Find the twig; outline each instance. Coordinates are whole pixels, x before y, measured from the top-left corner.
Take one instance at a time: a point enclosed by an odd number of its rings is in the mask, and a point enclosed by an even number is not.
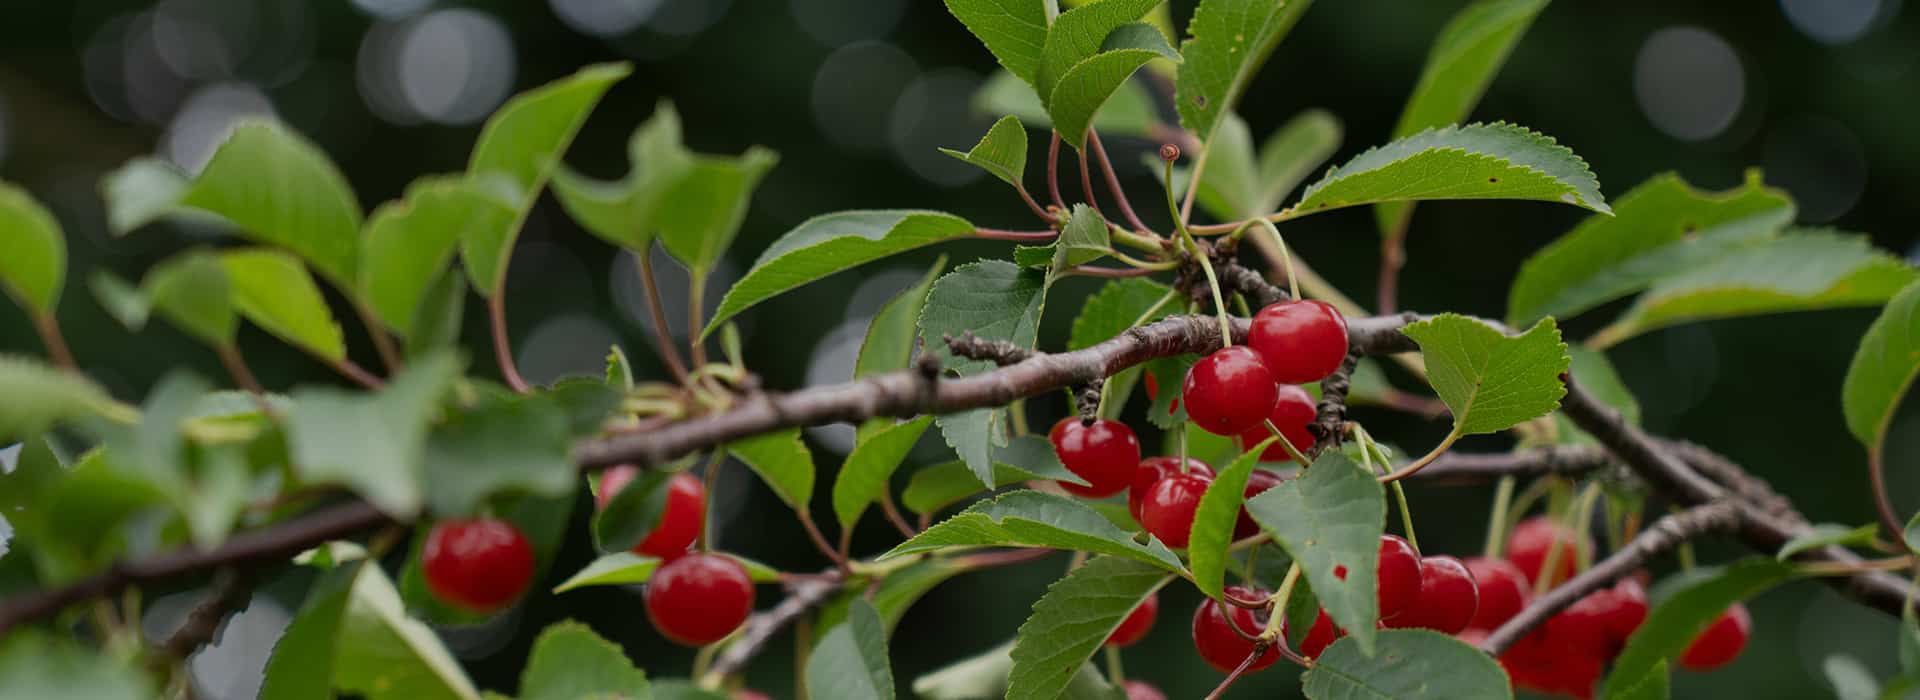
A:
[[[651,260],[651,249],[633,252],[640,275],[652,323],[654,341],[661,358],[677,382],[685,384],[687,379],[687,370],[672,339],[664,309],[662,297],[658,288]],[[690,328],[689,332],[699,332]]]
[[[197,649],[211,641],[227,613],[241,606],[245,601],[251,589],[249,575],[230,567],[219,570],[207,594],[188,614],[179,627],[161,643],[160,648],[165,655],[174,659],[185,659]]]
[[[530,392],[530,386],[521,376],[515,364],[508,334],[503,290],[497,288],[488,299],[489,315],[496,362],[507,385],[516,392],[524,394]]]
[[[1088,147],[1097,159],[1102,171],[1107,185],[1123,217],[1137,231],[1152,231],[1138,216],[1122,188],[1109,156],[1095,129],[1088,128]]]
[[[1321,398],[1316,409],[1316,420],[1307,426],[1308,431],[1314,435],[1316,441],[1310,452],[1316,455],[1329,447],[1337,447],[1346,432],[1346,403],[1351,387],[1351,376],[1361,358],[1361,354],[1349,352],[1339,367],[1330,375],[1321,381]]]
[[[739,672],[761,651],[774,635],[808,611],[824,602],[828,597],[842,588],[844,580],[839,578],[801,580],[788,585],[788,596],[773,608],[750,616],[738,638],[724,649],[707,671],[707,675],[724,677]]]
[[[1526,608],[1488,636],[1480,645],[1484,651],[1497,656],[1521,638],[1585,596],[1630,575],[1651,559],[1670,550],[1682,542],[1708,533],[1732,530],[1741,523],[1740,508],[1732,502],[1718,502],[1694,507],[1680,513],[1666,516],[1655,522],[1620,550],[1565,583],[1538,597]]]
[[[1472,453],[1450,452],[1437,459],[1418,475],[1421,482],[1459,483],[1478,483],[1508,477],[1532,477],[1553,475],[1578,476],[1606,467],[1611,461],[1610,456],[1602,447],[1590,446],[1554,446],[1509,453]]]

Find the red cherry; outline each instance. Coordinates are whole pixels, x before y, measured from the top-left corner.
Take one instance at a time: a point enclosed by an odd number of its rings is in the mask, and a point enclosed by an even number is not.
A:
[[[1196,609],[1192,623],[1192,632],[1196,650],[1208,665],[1224,673],[1233,671],[1252,654],[1255,643],[1227,627],[1230,623],[1249,637],[1256,636],[1263,631],[1266,622],[1257,618],[1254,611],[1236,606],[1220,604],[1212,599],[1205,599]],[[1239,585],[1226,587],[1226,592],[1237,598],[1248,600],[1265,600],[1270,594],[1266,591]],[[1262,670],[1280,659],[1277,650],[1269,649],[1249,665],[1248,672]]]
[[[1550,549],[1557,549],[1555,571],[1547,587],[1555,586],[1573,577],[1577,568],[1577,536],[1571,529],[1544,516],[1536,516],[1522,521],[1515,526],[1508,543],[1507,558],[1525,573],[1529,582],[1535,582],[1539,579]]]
[[[1317,407],[1308,391],[1296,385],[1282,384],[1277,387],[1278,400],[1269,417],[1289,444],[1303,453],[1314,446],[1316,440],[1307,427],[1317,419]],[[1272,433],[1263,423],[1240,434],[1239,439],[1243,449],[1250,449],[1270,437]],[[1260,460],[1270,462],[1287,462],[1293,459],[1284,447],[1277,442],[1263,451]]]
[[[1157,617],[1158,603],[1157,594],[1149,596],[1132,611],[1110,635],[1106,642],[1109,646],[1124,647],[1129,646],[1139,641],[1150,631]]]
[[[1420,558],[1407,540],[1394,535],[1383,535],[1380,539],[1377,594],[1380,620],[1391,620],[1413,606],[1419,598],[1422,587]]]
[[[1140,680],[1128,680],[1123,685],[1127,700],[1167,700],[1167,696],[1155,686]]]
[[[647,536],[632,549],[634,553],[669,560],[685,554],[704,526],[705,514],[705,486],[698,478],[687,472],[680,472],[669,478],[666,484],[667,498],[660,522]],[[604,509],[617,493],[626,487],[639,474],[639,469],[631,465],[618,465],[603,472],[595,498],[597,508]]]
[[[1083,497],[1102,498],[1116,494],[1128,487],[1140,458],[1140,447],[1135,433],[1123,423],[1104,419],[1096,420],[1090,425],[1083,424],[1078,417],[1067,417],[1056,423],[1049,432],[1049,438],[1057,455],[1067,469],[1087,481],[1091,486],[1081,486],[1065,482],[1058,482],[1061,487],[1069,492]]]
[[[1302,639],[1299,652],[1303,656],[1309,658],[1318,658],[1324,650],[1340,637],[1344,637],[1346,633],[1334,625],[1323,609],[1318,611],[1317,615],[1306,636]]]
[[[1182,393],[1189,415],[1199,427],[1217,435],[1234,436],[1261,424],[1271,413],[1278,399],[1277,387],[1258,354],[1245,346],[1233,346],[1215,352],[1199,360],[1187,373]]]
[[[1473,556],[1463,562],[1477,585],[1478,605],[1469,628],[1490,631],[1496,629],[1521,611],[1531,599],[1532,589],[1522,571],[1508,560]]]
[[[1260,354],[1277,382],[1296,384],[1321,380],[1339,368],[1349,350],[1346,321],[1331,304],[1316,300],[1307,301],[1293,300],[1268,305],[1257,313],[1251,322],[1247,344]]]
[[[1450,634],[1457,634],[1467,629],[1474,617],[1479,603],[1479,595],[1473,575],[1459,559],[1443,555],[1425,557],[1420,560],[1420,588],[1415,605],[1399,616],[1385,623],[1388,628],[1427,628]]]
[[[703,646],[723,639],[740,626],[752,611],[754,593],[752,581],[744,567],[732,558],[710,553],[691,553],[660,566],[651,577],[645,590],[644,601],[648,617],[663,636],[685,646]]]
[[[1645,619],[1647,608],[1644,589],[1633,579],[1625,579],[1614,587],[1593,592],[1549,619],[1546,625],[1547,640],[1556,647],[1605,660],[1611,660],[1621,652],[1627,640]]]
[[[437,522],[429,533],[422,550],[422,569],[427,586],[436,597],[454,606],[480,613],[491,613],[507,607],[525,591],[531,582],[535,561],[533,550],[527,538],[511,523],[496,519],[449,519]]]
[[[1148,491],[1142,503],[1140,525],[1169,547],[1182,548],[1188,544],[1196,512],[1202,497],[1212,482],[1212,477],[1193,472],[1175,474],[1159,481]]]
[[[1638,578],[1627,578],[1616,583],[1613,589],[1619,604],[1605,620],[1605,627],[1616,642],[1615,656],[1625,643],[1637,630],[1645,620],[1649,611],[1647,595],[1644,585]]]
[[[1556,647],[1548,640],[1544,630],[1536,630],[1517,641],[1499,660],[1516,687],[1588,700],[1592,697],[1593,685],[1599,680],[1604,664],[1600,659]]]
[[[1133,475],[1128,497],[1128,508],[1137,523],[1141,521],[1143,504],[1147,493],[1155,484],[1167,477],[1181,472],[1180,459],[1175,457],[1152,457],[1141,461]],[[1214,477],[1215,473],[1208,465],[1196,459],[1186,458],[1185,463],[1187,472],[1199,474],[1209,479]]]
[[[1694,639],[1680,657],[1679,662],[1682,667],[1694,671],[1711,671],[1727,665],[1741,653],[1750,636],[1752,621],[1744,604],[1734,603]]]
[[[1259,469],[1255,469],[1250,472],[1244,491],[1244,498],[1249,499],[1284,482],[1284,478],[1275,472]],[[1243,506],[1238,515],[1233,536],[1235,540],[1243,539],[1259,532],[1259,526],[1253,520],[1247,511]]]

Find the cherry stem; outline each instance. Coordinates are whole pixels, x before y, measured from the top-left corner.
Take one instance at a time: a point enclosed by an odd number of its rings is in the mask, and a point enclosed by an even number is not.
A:
[[[1406,538],[1417,555],[1421,550],[1416,533],[1408,499],[1402,483],[1394,480],[1391,484],[1394,493]],[[1355,422],[1352,428],[1361,445],[1363,457],[1369,474],[1374,472],[1374,458],[1378,457],[1383,465],[1390,462],[1367,431]]]
[[[723,464],[726,451],[724,447],[716,447],[709,456],[703,475],[705,492],[709,501],[716,492],[719,472]],[[704,510],[703,519],[696,538],[696,548],[702,552],[709,551],[709,534],[711,521],[713,514],[713,509],[709,508]]]
[[[1215,311],[1220,327],[1223,348],[1232,348],[1232,326],[1218,279],[1206,253],[1182,226],[1180,233],[1190,248],[1194,257],[1199,263],[1209,283],[1209,289],[1215,305]]]
[[[1051,134],[1047,160],[1047,179],[1049,194],[1054,206],[1064,212],[1067,208],[1060,191],[1058,172],[1058,163],[1062,138],[1056,129]]]
[[[1274,438],[1276,443],[1281,446],[1295,462],[1305,468],[1312,466],[1312,460],[1289,441],[1279,428],[1272,420],[1268,419],[1264,423]]]
[[[1377,282],[1377,303],[1380,313],[1393,313],[1397,307],[1397,292],[1400,274],[1406,261],[1404,244],[1411,220],[1412,204],[1407,204],[1401,211],[1401,215],[1387,234],[1382,240],[1380,263]]]
[[[1126,278],[1148,276],[1153,274],[1159,270],[1140,268],[1113,268],[1084,265],[1079,265],[1067,269],[1063,274],[1074,276],[1080,276],[1102,278]]]
[[[1848,576],[1864,572],[1879,571],[1894,571],[1914,565],[1917,560],[1910,555],[1854,562],[1820,562],[1805,564],[1799,567],[1800,572],[1820,576]]]
[[[1083,190],[1083,195],[1088,206],[1105,220],[1105,215],[1099,205],[1095,196],[1089,166],[1089,159],[1088,148],[1084,145],[1080,148],[1076,149],[1080,178]]]
[[[1105,656],[1109,683],[1116,688],[1124,687],[1125,681],[1125,675],[1122,663],[1120,648],[1112,645],[1105,645]]]
[[[1180,208],[1177,213],[1177,220],[1182,223],[1180,227],[1186,229],[1184,222],[1190,220],[1197,193],[1200,188],[1204,171],[1209,160],[1210,150],[1209,144],[1203,144],[1187,180],[1187,190]],[[1168,182],[1170,187],[1172,180],[1170,176]]]
[[[1500,478],[1497,484],[1495,495],[1489,518],[1488,528],[1482,554],[1484,558],[1492,559],[1499,558],[1504,548],[1506,525],[1517,479],[1511,474]]]
[[[1265,653],[1267,644],[1263,641],[1256,641],[1250,654],[1231,672],[1221,682],[1213,691],[1206,696],[1205,700],[1216,700],[1261,656]]]
[[[706,279],[704,273],[691,275],[689,288],[687,336],[691,362],[696,368],[708,364],[704,344],[701,336],[704,324],[704,296]]]
[[[658,288],[651,257],[651,245],[647,250],[633,251],[643,286],[652,323],[652,335],[661,359],[677,381],[683,384],[687,383],[688,373],[677,348],[672,341],[661,294]]]
[[[529,393],[530,387],[517,370],[512,354],[506,321],[504,288],[494,290],[488,301],[490,325],[496,360],[506,384],[514,391],[522,394]]]
[[[1887,529],[1888,534],[1897,540],[1903,536],[1904,529],[1895,507],[1891,500],[1884,474],[1884,461],[1882,457],[1882,444],[1877,444],[1869,451],[1868,458],[1869,474],[1877,511],[1883,527]]]
[[[33,323],[53,363],[69,373],[78,374],[80,370],[61,331],[56,317],[52,312],[31,314]]]
[[[1407,466],[1377,479],[1381,483],[1391,483],[1414,475],[1445,453],[1460,437],[1457,431],[1451,433],[1431,451]]]
[[[1109,189],[1122,215],[1136,231],[1152,231],[1137,215],[1122,187],[1106,150],[1095,129],[1088,128],[1088,146],[1092,151],[1100,166]]]

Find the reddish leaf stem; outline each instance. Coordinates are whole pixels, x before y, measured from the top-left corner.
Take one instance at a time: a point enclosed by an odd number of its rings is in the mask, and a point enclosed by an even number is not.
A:
[[[1148,232],[1152,230],[1143,223],[1132,206],[1120,183],[1107,151],[1095,130],[1090,128],[1088,132],[1088,145],[1097,159],[1108,187],[1123,217],[1137,231]]]
[[[527,393],[532,389],[521,376],[515,365],[508,333],[505,309],[504,289],[496,289],[488,299],[489,314],[495,358],[504,380],[511,389],[518,393]]]

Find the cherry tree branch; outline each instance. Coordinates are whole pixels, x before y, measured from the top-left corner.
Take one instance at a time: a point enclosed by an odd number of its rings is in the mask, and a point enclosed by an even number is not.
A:
[[[1506,453],[1466,453],[1451,451],[1434,460],[1414,478],[1420,481],[1444,483],[1477,483],[1496,480],[1505,476],[1534,477],[1553,475],[1578,476],[1601,469],[1612,463],[1611,455],[1599,446],[1557,446]]]
[[[844,578],[804,578],[787,586],[788,596],[773,608],[755,613],[748,618],[739,637],[725,648],[709,669],[708,675],[725,676],[740,672],[753,659],[778,632],[791,624],[802,615],[816,607],[844,586]]]
[[[251,590],[250,574],[230,567],[219,570],[205,597],[191,609],[185,619],[160,645],[161,650],[171,658],[184,660],[196,650],[211,641],[228,613],[245,603]]]
[[[1528,633],[1546,623],[1548,619],[1591,593],[1606,587],[1631,574],[1652,559],[1669,551],[1683,542],[1705,534],[1732,530],[1741,523],[1741,508],[1732,501],[1693,506],[1690,510],[1660,518],[1623,547],[1578,575],[1534,600],[1530,605],[1489,635],[1481,644],[1481,649],[1496,657]]]

